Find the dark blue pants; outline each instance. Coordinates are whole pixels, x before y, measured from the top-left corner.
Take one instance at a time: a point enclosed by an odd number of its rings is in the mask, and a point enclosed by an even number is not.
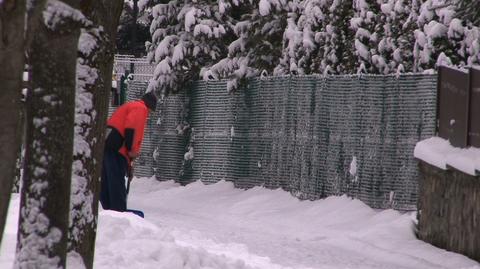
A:
[[[128,165],[126,158],[116,151],[111,150],[107,148],[104,150],[104,154],[102,171],[101,184],[100,201],[104,209],[119,211],[124,212],[127,207],[127,197],[125,177],[127,173]]]

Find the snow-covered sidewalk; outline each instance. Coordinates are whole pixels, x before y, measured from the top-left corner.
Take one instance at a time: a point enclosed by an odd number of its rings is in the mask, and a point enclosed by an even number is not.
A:
[[[107,211],[100,211],[95,263],[95,268],[153,268],[178,269],[212,268],[223,269],[260,268],[264,269],[351,268],[399,268],[426,269],[431,268],[480,269],[480,265],[464,256],[439,249],[416,239],[413,231],[414,213],[402,214],[392,210],[375,211],[359,201],[342,196],[315,201],[299,201],[288,193],[280,190],[270,190],[258,187],[246,191],[234,188],[231,183],[225,182],[209,185],[198,182],[183,187],[171,182],[158,182],[153,179],[141,178],[133,181],[129,203],[131,208],[144,210],[147,219],[142,219],[132,214]],[[13,196],[6,233],[0,254],[0,268],[10,268],[13,260],[18,206],[18,196]]]

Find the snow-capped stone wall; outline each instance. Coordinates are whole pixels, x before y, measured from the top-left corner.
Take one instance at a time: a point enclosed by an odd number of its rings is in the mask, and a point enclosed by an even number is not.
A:
[[[477,219],[480,214],[480,210],[478,197],[480,197],[480,176],[473,176],[456,169],[443,170],[440,167],[445,160],[452,154],[458,154],[459,152],[452,152],[440,141],[431,140],[428,142],[431,146],[436,143],[439,148],[436,150],[431,149],[429,152],[434,154],[426,155],[425,143],[416,146],[416,155],[427,161],[420,161],[420,182],[418,210],[418,234],[419,238],[438,247],[451,251],[457,252],[479,261],[480,261],[480,232]],[[422,156],[417,155],[421,150],[424,154]]]

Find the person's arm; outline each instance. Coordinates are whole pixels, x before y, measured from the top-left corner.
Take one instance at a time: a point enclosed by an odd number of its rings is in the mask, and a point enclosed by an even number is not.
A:
[[[130,158],[134,158],[138,157],[139,154],[138,149],[135,145],[136,136],[138,136],[138,131],[137,131],[141,124],[139,120],[141,117],[142,112],[141,109],[135,108],[129,111],[126,117],[125,128],[125,144],[127,151],[127,153]]]
[[[144,129],[146,121],[148,114],[148,110],[141,108],[132,109],[127,115],[125,126],[125,144],[129,157],[134,158],[139,155],[140,147],[143,137]]]
[[[126,128],[125,131],[125,145],[127,149],[127,154],[128,152],[129,157],[133,158],[137,157],[135,152],[132,151],[132,148],[135,135],[135,129],[133,128]]]

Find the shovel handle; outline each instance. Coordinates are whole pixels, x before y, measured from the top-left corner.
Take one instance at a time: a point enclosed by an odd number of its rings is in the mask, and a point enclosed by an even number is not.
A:
[[[126,193],[127,191],[127,195],[129,193],[130,185],[133,178],[133,166],[131,165],[128,166],[127,175],[128,179]]]

